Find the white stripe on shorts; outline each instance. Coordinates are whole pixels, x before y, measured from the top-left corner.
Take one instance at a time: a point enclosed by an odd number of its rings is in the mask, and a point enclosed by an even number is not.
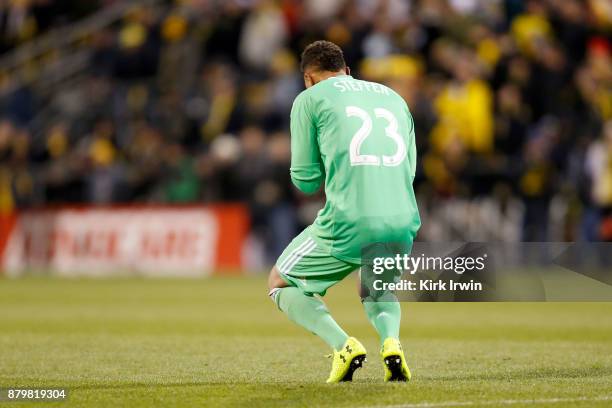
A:
[[[296,248],[278,265],[278,269],[282,272],[287,264],[295,257],[296,253],[309,245],[313,241],[312,238],[309,238],[301,244]]]
[[[283,273],[287,275],[290,273],[293,268],[303,257],[311,252],[315,249],[317,245],[316,242],[312,241],[310,245],[302,250],[301,252],[291,263],[286,266]]]

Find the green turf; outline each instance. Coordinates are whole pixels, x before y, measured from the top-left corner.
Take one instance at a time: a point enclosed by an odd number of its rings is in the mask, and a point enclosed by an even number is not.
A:
[[[377,355],[377,337],[363,315],[352,278],[331,290],[326,298],[333,314],[349,333],[360,338],[371,352],[366,367],[358,372],[353,384],[329,385],[324,383],[330,363],[323,355],[329,352],[320,340],[290,323],[266,296],[265,282],[261,277],[200,280],[72,280],[44,279],[0,280],[0,386],[68,387],[71,393],[67,402],[31,404],[44,407],[59,406],[244,406],[249,407],[328,406],[370,407],[391,405],[450,406],[510,405],[517,406],[610,406],[612,402],[612,303],[571,303],[403,304],[402,340],[414,375],[410,384],[383,384],[382,368]],[[0,402],[0,408],[28,404]],[[533,398],[538,404],[526,403]]]

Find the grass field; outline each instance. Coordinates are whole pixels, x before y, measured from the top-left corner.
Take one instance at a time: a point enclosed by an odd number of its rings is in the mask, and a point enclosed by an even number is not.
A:
[[[422,407],[484,406],[585,407],[612,406],[612,303],[478,303],[403,304],[402,338],[414,377],[410,384],[383,384],[376,334],[365,319],[352,279],[331,290],[326,299],[333,314],[349,333],[361,339],[370,351],[367,366],[358,372],[354,383],[331,385],[324,384],[330,362],[323,356],[329,352],[320,340],[290,323],[268,299],[263,278],[231,278],[203,280],[68,280],[38,279],[0,280],[0,386],[69,387],[70,393],[67,402],[30,404],[0,402],[0,406],[133,406],[245,406],[249,407],[328,406],[373,407],[393,406]]]

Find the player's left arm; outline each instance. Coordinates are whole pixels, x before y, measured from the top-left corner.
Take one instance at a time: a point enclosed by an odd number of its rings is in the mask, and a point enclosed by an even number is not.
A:
[[[417,154],[416,143],[416,139],[414,121],[412,116],[406,104],[405,105],[405,112],[407,116],[408,126],[408,150],[407,157],[409,161],[410,165],[410,174],[413,180],[414,180],[416,174]]]
[[[311,102],[308,95],[300,94],[294,102],[291,112],[290,126],[291,134],[291,164],[290,171],[292,182],[298,189],[307,194],[312,194],[319,189],[324,178],[324,174],[319,146],[317,138],[317,130]]]

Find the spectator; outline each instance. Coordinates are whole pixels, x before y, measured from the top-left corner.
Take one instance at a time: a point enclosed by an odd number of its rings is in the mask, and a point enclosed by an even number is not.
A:
[[[448,235],[458,238],[525,240],[576,239],[579,230],[574,213],[583,208],[582,225],[590,239],[610,239],[604,233],[611,208],[606,160],[612,115],[612,62],[609,30],[612,26],[612,9],[606,0],[558,0],[389,0],[229,1],[181,0],[131,8],[116,24],[98,28],[70,49],[91,51],[85,67],[75,72],[68,86],[35,80],[43,68],[38,61],[26,61],[22,71],[32,75],[32,85],[20,87],[0,96],[3,118],[0,122],[0,209],[7,210],[56,203],[242,201],[250,208],[256,232],[266,245],[267,257],[273,260],[300,223],[309,223],[324,195],[307,200],[290,187],[288,122],[292,101],[303,87],[297,61],[305,44],[324,37],[340,44],[355,76],[388,84],[405,98],[415,119],[419,158],[415,183],[426,212],[448,224],[423,228],[423,239]],[[101,7],[113,7],[116,2],[85,1],[19,0],[0,4],[0,50],[5,51]],[[549,229],[550,203],[566,200],[571,215],[557,217],[569,225]],[[2,90],[15,78],[0,71]],[[51,48],[48,53],[62,60],[61,50]],[[474,227],[489,220],[477,235]],[[522,219],[520,232],[511,225]],[[564,230],[563,237],[550,234]]]
[[[593,230],[589,235],[596,240],[612,240],[608,224],[612,215],[612,119],[605,124],[605,125],[600,139],[593,142],[588,149],[585,164],[587,173],[591,181],[591,198],[594,205],[595,216],[595,220],[592,225]]]

